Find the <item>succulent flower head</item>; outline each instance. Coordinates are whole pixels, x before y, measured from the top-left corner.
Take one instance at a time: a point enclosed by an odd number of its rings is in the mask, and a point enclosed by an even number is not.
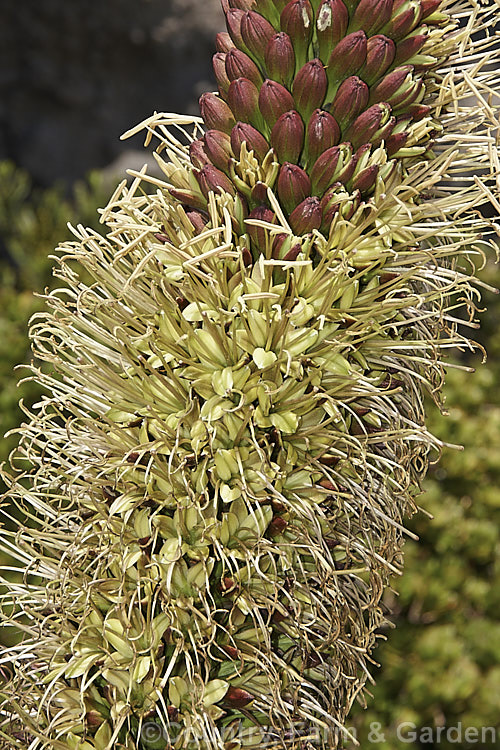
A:
[[[218,120],[223,133],[229,133],[236,120],[251,125],[269,145],[267,150],[253,132],[253,141],[261,159],[272,148],[278,164],[295,163],[312,178],[312,171],[319,157],[340,142],[351,143],[353,155],[360,146],[370,143],[372,150],[370,174],[380,173],[380,159],[399,157],[398,150],[405,149],[400,158],[420,156],[432,147],[432,134],[439,131],[439,125],[429,120],[425,128],[416,128],[415,124],[432,114],[425,103],[428,87],[433,85],[435,68],[443,58],[438,35],[450,20],[445,14],[437,12],[437,5],[414,0],[404,3],[391,0],[365,0],[345,3],[341,0],[274,2],[223,3],[231,42],[219,36],[218,48],[225,53],[224,68],[220,54],[214,58],[214,68],[219,86],[219,97],[200,100],[202,115],[208,128],[214,129]],[[362,199],[369,200],[376,182],[360,181]],[[347,187],[354,164],[339,177]],[[373,162],[373,152],[382,144],[385,152],[377,151],[379,163]],[[428,52],[437,54],[421,54],[426,44]]]
[[[158,113],[127,133],[156,134],[163,180],[142,170],[130,185],[120,186],[102,213],[106,235],[77,227],[74,242],[62,247],[57,274],[65,284],[47,296],[48,311],[32,321],[34,355],[47,366],[33,371],[48,392],[21,427],[20,472],[4,473],[10,497],[27,520],[17,532],[5,530],[5,544],[26,571],[22,583],[6,585],[4,618],[25,631],[25,641],[1,658],[12,667],[0,692],[1,747],[35,750],[255,750],[266,745],[301,750],[307,736],[321,750],[343,746],[348,711],[364,686],[383,613],[380,599],[393,574],[400,572],[404,516],[412,511],[432,451],[443,447],[425,428],[424,392],[438,400],[449,347],[468,343],[458,328],[457,307],[474,317],[476,291],[460,267],[481,251],[484,233],[496,227],[476,210],[496,194],[476,173],[499,162],[491,133],[497,122],[490,95],[496,83],[495,72],[479,71],[476,43],[486,59],[495,39],[488,33],[499,11],[462,0],[456,6],[431,0],[223,0],[227,31],[217,36],[214,66],[219,92],[202,95],[199,119]],[[457,29],[457,18],[473,7],[478,29]]]

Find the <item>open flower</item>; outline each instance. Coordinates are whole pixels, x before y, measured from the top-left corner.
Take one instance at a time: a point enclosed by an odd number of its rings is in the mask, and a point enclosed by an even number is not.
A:
[[[156,131],[164,180],[140,172],[131,187],[119,188],[103,212],[104,237],[78,226],[74,243],[63,246],[57,272],[67,285],[47,295],[48,311],[32,321],[33,353],[48,366],[33,372],[48,393],[22,426],[19,453],[25,471],[5,476],[11,497],[28,520],[17,532],[5,531],[5,544],[25,569],[23,583],[7,584],[5,620],[22,628],[26,639],[2,660],[13,667],[0,692],[1,747],[64,750],[261,748],[266,741],[290,750],[298,747],[297,731],[318,737],[321,750],[339,747],[349,708],[366,680],[382,614],[380,600],[392,574],[400,572],[404,516],[412,511],[432,450],[442,446],[425,428],[424,392],[438,400],[448,348],[466,343],[458,327],[457,306],[474,317],[476,292],[460,261],[473,261],[488,222],[476,209],[496,195],[476,173],[499,162],[490,130],[497,125],[491,99],[496,74],[478,70],[494,40],[487,34],[499,12],[472,2],[478,31],[457,28],[468,0],[451,9],[435,0],[223,0],[228,32],[218,35],[214,67],[219,92],[202,95],[199,118],[156,114],[133,130]],[[140,189],[149,180],[155,192]]]

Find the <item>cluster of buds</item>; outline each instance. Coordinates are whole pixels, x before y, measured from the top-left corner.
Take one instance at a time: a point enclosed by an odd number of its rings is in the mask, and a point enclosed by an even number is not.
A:
[[[213,64],[219,92],[203,94],[199,104],[206,129],[205,136],[192,144],[191,155],[201,192],[206,196],[209,190],[235,195],[239,188],[233,182],[234,164],[239,162],[243,143],[260,163],[270,151],[280,168],[277,184],[278,196],[296,234],[320,228],[326,234],[333,215],[330,208],[325,214],[326,194],[339,184],[367,199],[385,174],[392,172],[386,161],[412,155],[412,149],[405,148],[412,124],[427,116],[431,109],[424,104],[427,72],[436,64],[436,58],[421,53],[431,27],[445,22],[447,17],[438,11],[440,0],[292,0],[287,3],[277,0],[223,0],[228,32],[219,33]],[[261,194],[247,205],[251,212],[262,200]],[[383,160],[373,156],[384,148]],[[413,149],[420,155],[426,148]]]

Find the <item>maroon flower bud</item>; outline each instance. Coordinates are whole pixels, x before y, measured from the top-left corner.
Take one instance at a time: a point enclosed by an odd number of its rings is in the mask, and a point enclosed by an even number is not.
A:
[[[351,76],[344,81],[339,87],[331,108],[332,113],[343,131],[368,104],[370,92],[368,87],[358,76]]]
[[[406,114],[409,114],[414,122],[417,122],[422,119],[429,115],[431,111],[431,107],[426,105],[420,104],[413,104],[408,106],[406,110]]]
[[[332,114],[317,108],[310,118],[307,126],[306,141],[307,160],[309,165],[313,164],[323,152],[336,145],[340,140],[340,129]]]
[[[244,122],[258,122],[259,118],[259,110],[258,105],[259,93],[257,87],[249,80],[245,78],[239,78],[231,82],[228,93],[228,103],[230,108],[237,120]]]
[[[271,134],[271,144],[277,154],[278,158],[281,163],[288,162],[297,162],[300,156],[304,142],[304,124],[299,114],[295,111],[290,111],[280,116],[273,128]]]
[[[382,125],[386,123],[390,117],[391,107],[384,103],[379,103],[372,106],[360,114],[354,121],[344,134],[345,139],[350,141],[355,149],[359,148],[363,144],[369,143],[372,137]]]
[[[393,63],[395,65],[400,65],[408,60],[418,53],[419,53],[427,39],[427,34],[416,34],[412,36],[408,36],[397,44],[395,57]]]
[[[254,696],[248,692],[241,688],[229,687],[229,688],[224,697],[223,702],[232,708],[242,708],[244,707],[254,700]]]
[[[371,142],[372,146],[378,146],[383,141],[385,142],[390,136],[392,133],[396,124],[396,117],[392,116],[387,122],[379,128],[372,137]]]
[[[382,27],[381,31],[392,39],[397,42],[405,37],[418,26],[422,18],[422,9],[420,0],[410,0],[410,2],[402,4],[398,9],[393,12],[389,21]]]
[[[239,158],[241,149],[242,143],[246,142],[247,151],[253,151],[256,158],[261,162],[263,161],[270,148],[269,144],[259,131],[249,124],[238,122],[231,132],[231,146],[236,158]]]
[[[245,12],[241,21],[241,34],[245,45],[252,55],[259,61],[263,59],[269,40],[273,37],[276,32],[272,25],[260,14],[253,11]]]
[[[421,0],[422,16],[422,20],[433,14],[436,10],[437,11],[442,3],[442,0]]]
[[[395,155],[399,149],[403,148],[408,140],[409,134],[406,132],[399,133],[393,134],[386,140],[385,146],[388,156],[391,157]]]
[[[259,94],[259,107],[262,115],[267,124],[272,127],[281,115],[294,109],[295,107],[294,99],[290,93],[285,87],[273,80],[266,79],[261,88]]]
[[[259,70],[251,58],[239,49],[236,48],[227,53],[225,63],[225,68],[229,82],[242,77],[249,79],[258,87],[262,84],[262,77]]]
[[[237,9],[231,9],[226,14],[226,24],[228,32],[232,40],[237,47],[246,51],[247,49],[245,44],[244,44],[241,32],[242,19],[244,15],[244,11]]]
[[[311,175],[312,191],[313,195],[323,195],[328,188],[337,178],[337,168],[339,164],[339,160],[343,154],[345,150],[338,146],[334,146],[324,151],[315,162],[311,171]]]
[[[209,130],[204,134],[205,151],[213,165],[227,173],[229,161],[233,156],[231,146],[231,139],[227,134],[217,130]]]
[[[388,100],[396,114],[401,114],[407,111],[407,108],[414,103],[420,103],[425,94],[425,86],[422,80],[410,80],[407,88],[403,86],[401,89]]]
[[[300,203],[311,194],[311,181],[308,175],[302,168],[295,164],[291,164],[286,162],[282,166],[278,177],[277,188],[278,197],[285,210],[289,213]]]
[[[298,256],[302,249],[302,248],[301,244],[296,244],[283,256],[283,260],[288,261],[292,261],[296,260]]]
[[[295,234],[301,236],[321,227],[323,217],[319,197],[308,197],[293,210],[289,217],[289,224]]]
[[[202,95],[199,101],[201,114],[205,124],[208,129],[217,129],[229,134],[235,124],[235,119],[228,105],[223,100],[213,93],[207,93]]]
[[[266,48],[265,57],[265,62],[267,73],[270,78],[280,82],[285,85],[289,85],[293,77],[295,68],[295,54],[290,37],[286,33],[282,32],[275,35],[270,39]]]
[[[327,192],[321,201],[321,206],[323,214],[323,220],[321,230],[326,234],[327,234],[332,221],[335,216],[338,212],[340,204],[340,190],[343,190],[343,185],[340,183],[335,183]]]
[[[229,178],[221,171],[214,166],[209,164],[204,167],[199,172],[195,174],[203,194],[208,199],[209,192],[220,193],[226,192],[234,196],[235,194],[235,189],[233,184]]]
[[[177,200],[184,206],[202,210],[206,209],[206,200],[200,195],[192,190],[182,190],[174,188],[169,188],[168,193]]]
[[[268,245],[271,240],[271,236],[268,230],[262,227],[250,224],[246,224],[248,234],[258,250],[263,253],[265,253]],[[273,225],[277,219],[273,211],[264,206],[259,206],[251,211],[247,219],[256,219]]]
[[[365,193],[374,186],[379,170],[379,165],[372,165],[360,171],[360,172],[354,179],[352,185],[352,189],[358,189],[361,193]]]
[[[194,141],[190,144],[189,151],[191,161],[194,166],[201,169],[206,165],[212,163],[206,151],[203,139],[199,139]]]
[[[268,186],[261,181],[257,181],[253,187],[252,187],[250,196],[251,204],[254,205],[264,204],[268,198]]]
[[[408,90],[409,86],[412,82],[411,74],[413,71],[413,66],[401,66],[384,77],[378,84],[371,88],[370,95],[370,103],[385,102],[389,101],[392,96],[401,89]]]
[[[230,36],[227,32],[221,32],[216,35],[216,48],[217,52],[227,53],[230,49],[234,49],[234,44]]]
[[[271,536],[275,536],[283,533],[288,525],[287,521],[281,517],[275,516],[271,521],[268,527],[268,531]]]
[[[344,158],[342,168],[338,169],[334,179],[344,185],[347,184],[352,177],[355,171],[358,164],[359,160],[363,153],[359,148],[358,152],[351,157],[353,158]],[[370,150],[370,145],[366,145],[366,149]]]
[[[289,35],[293,45],[299,66],[306,62],[308,47],[313,35],[313,26],[314,14],[313,9],[309,0],[291,0],[283,9],[280,19],[281,29]]]
[[[103,716],[96,710],[92,709],[85,714],[85,720],[87,724],[91,727],[98,727],[103,724],[105,720]],[[21,735],[18,739],[22,739]]]
[[[389,38],[383,35],[376,35],[369,38],[367,42],[367,53],[365,65],[360,71],[360,75],[367,84],[371,85],[381,78],[393,63],[396,53],[396,47],[393,41]]]
[[[197,232],[200,233],[202,232],[208,222],[208,218],[199,211],[192,211],[186,210],[186,216]]]
[[[326,70],[329,83],[332,86],[347,77],[358,71],[365,63],[367,52],[367,39],[364,31],[357,31],[346,36],[339,42],[332,52],[328,61],[328,65]]]
[[[297,109],[306,122],[314,110],[318,108],[323,104],[327,90],[327,77],[324,67],[320,59],[313,59],[305,64],[299,71],[294,80],[292,90]]]
[[[361,29],[365,31],[366,35],[370,36],[384,26],[390,20],[393,8],[393,0],[360,0],[357,6],[349,28],[354,31]]]
[[[213,57],[213,68],[219,91],[222,97],[226,97],[230,81],[227,75],[225,65],[226,53],[217,52]]]
[[[346,7],[342,0],[323,0],[317,14],[316,25],[316,29],[319,52],[319,56],[326,64],[333,49],[345,35],[348,25],[349,19],[349,15]]]
[[[283,248],[286,254],[286,250],[290,245],[290,236],[283,233],[280,233],[274,237],[273,241],[272,250],[272,257],[275,259],[280,258],[283,254]]]
[[[240,654],[239,650],[237,648],[227,645],[223,646],[222,647],[223,651],[232,659],[234,660],[238,658],[239,658]]]
[[[245,247],[242,250],[242,258],[244,266],[246,267],[250,266],[253,262],[253,258],[251,253],[249,249]]]

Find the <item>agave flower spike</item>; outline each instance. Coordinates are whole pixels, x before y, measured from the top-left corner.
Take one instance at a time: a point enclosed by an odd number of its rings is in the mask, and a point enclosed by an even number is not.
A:
[[[480,213],[487,201],[497,208],[499,191],[494,30],[499,11],[494,3],[454,0],[223,0],[227,31],[217,35],[214,67],[219,91],[201,96],[199,118],[157,113],[127,133],[159,139],[155,156],[163,177],[142,170],[119,186],[102,212],[103,236],[78,225],[74,241],[60,247],[55,273],[63,283],[46,297],[47,310],[32,319],[33,375],[47,395],[25,414],[18,448],[2,475],[5,482],[3,549],[13,555],[23,572],[17,583],[2,579],[3,623],[24,633],[20,643],[0,657],[0,750],[258,750],[332,750],[346,746],[349,708],[362,697],[384,613],[380,601],[393,576],[401,573],[405,517],[412,513],[432,454],[444,447],[427,429],[423,398],[427,392],[438,403],[451,348],[469,346],[462,324],[474,326],[480,290],[466,270],[481,263],[497,224]]]

